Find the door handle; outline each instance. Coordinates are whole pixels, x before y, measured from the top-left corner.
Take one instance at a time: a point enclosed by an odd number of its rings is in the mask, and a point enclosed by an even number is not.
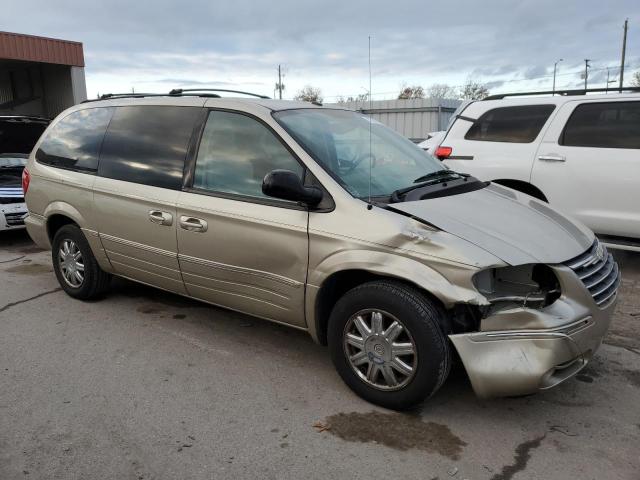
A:
[[[180,216],[180,226],[181,228],[189,231],[198,232],[202,233],[207,231],[208,225],[206,221],[202,219],[197,218],[188,216]]]
[[[149,219],[152,223],[156,223],[156,224],[168,226],[172,225],[173,221],[173,217],[170,213],[157,210],[150,210],[148,213]]]
[[[566,157],[562,155],[552,154],[547,154],[549,155],[544,155],[538,156],[538,160],[542,161],[551,162],[564,162],[566,161]]]

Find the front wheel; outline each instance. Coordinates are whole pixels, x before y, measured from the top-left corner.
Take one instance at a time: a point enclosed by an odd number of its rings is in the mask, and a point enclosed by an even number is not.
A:
[[[443,309],[415,289],[394,281],[374,281],[359,286],[346,293],[336,304],[330,317],[328,341],[333,362],[339,374],[349,387],[366,400],[384,407],[399,410],[408,408],[423,401],[437,391],[447,378],[450,369],[451,357],[448,340],[441,327],[446,319]]]

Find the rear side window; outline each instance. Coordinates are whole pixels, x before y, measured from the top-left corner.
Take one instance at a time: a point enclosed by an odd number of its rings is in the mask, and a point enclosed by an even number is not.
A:
[[[98,173],[102,177],[172,189],[181,189],[185,158],[195,123],[202,109],[197,107],[153,106],[116,107],[103,143]]]
[[[97,169],[100,147],[113,112],[113,108],[94,108],[81,110],[73,112],[62,119],[51,128],[47,133],[36,153],[36,160],[40,163],[61,168],[90,173],[94,173]]]
[[[303,168],[287,149],[266,126],[254,119],[245,115],[221,111],[211,111],[206,124],[197,156],[193,187],[211,191],[255,197],[266,197],[262,192],[262,182],[265,175],[275,169],[284,169],[293,171],[302,178]]]
[[[568,146],[576,146],[610,148],[640,149],[640,102],[608,102],[606,103],[587,103],[580,105],[574,110],[565,127],[560,144]]]
[[[477,119],[465,135],[465,139],[470,140],[515,143],[529,143],[534,141],[555,107],[554,105],[531,105],[527,106],[502,107],[490,110]]]

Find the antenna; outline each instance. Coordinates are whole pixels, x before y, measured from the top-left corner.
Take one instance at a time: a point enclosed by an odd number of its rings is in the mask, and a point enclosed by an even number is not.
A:
[[[369,34],[368,41],[368,58],[369,80],[369,181],[368,202],[367,209],[370,210],[372,209],[371,193],[372,185],[372,164],[373,160],[372,153],[372,84],[371,61],[371,37]]]

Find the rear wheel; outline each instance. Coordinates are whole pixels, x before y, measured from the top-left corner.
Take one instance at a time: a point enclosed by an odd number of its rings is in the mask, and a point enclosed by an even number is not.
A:
[[[56,276],[61,286],[66,293],[73,297],[86,300],[98,297],[108,288],[111,276],[100,268],[82,231],[76,225],[65,225],[56,232],[52,244],[52,260]]]
[[[391,281],[377,281],[364,284],[349,291],[338,301],[330,317],[328,340],[333,362],[338,372],[346,383],[358,394],[370,402],[392,409],[405,409],[423,401],[437,391],[445,380],[450,370],[451,358],[448,340],[441,327],[445,319],[445,313],[438,305],[413,288]]]

